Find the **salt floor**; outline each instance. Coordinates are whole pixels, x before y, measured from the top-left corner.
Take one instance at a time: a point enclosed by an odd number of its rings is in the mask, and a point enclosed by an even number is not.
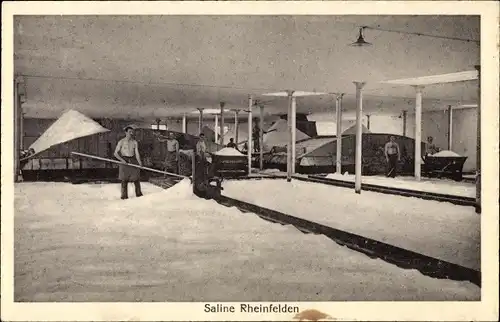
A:
[[[252,203],[297,217],[329,226],[430,256],[474,269],[480,269],[480,216],[476,214],[474,208],[454,205],[450,203],[433,201],[364,191],[358,195],[351,189],[295,180],[289,183],[284,180],[275,180],[264,179],[256,181],[225,181],[223,195]]]
[[[119,186],[114,184],[23,183],[15,185],[15,301],[290,301],[397,300],[480,300],[480,288],[470,283],[429,278],[414,270],[405,270],[338,245],[325,237],[316,235],[304,235],[293,227],[269,223],[252,214],[244,214],[234,208],[228,208],[193,196],[188,181],[184,181],[167,190],[143,183],[144,197],[119,201]],[[254,184],[247,182],[250,188],[256,188]]]

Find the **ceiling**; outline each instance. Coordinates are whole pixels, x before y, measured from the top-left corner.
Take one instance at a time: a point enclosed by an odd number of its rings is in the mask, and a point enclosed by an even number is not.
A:
[[[286,113],[287,98],[261,96],[265,93],[285,90],[333,92],[345,92],[343,107],[347,110],[355,108],[355,87],[352,81],[365,81],[364,110],[374,113],[388,113],[414,107],[415,92],[411,86],[382,84],[381,81],[466,71],[479,63],[479,49],[477,43],[366,29],[365,40],[374,44],[370,47],[351,47],[347,45],[356,40],[359,26],[479,40],[479,17],[475,16],[145,16],[97,16],[16,16],[14,22],[14,67],[16,75],[25,75],[26,101],[22,108],[28,117],[58,117],[64,110],[72,108],[92,117],[126,117],[151,119],[190,113],[198,107],[217,108],[220,101],[226,102],[226,109],[243,109],[247,107],[249,94],[265,102],[267,114]],[[424,110],[444,108],[448,105],[476,103],[477,97],[477,80],[428,86],[424,90]],[[304,114],[331,111],[335,104],[333,95],[298,98],[297,109]]]

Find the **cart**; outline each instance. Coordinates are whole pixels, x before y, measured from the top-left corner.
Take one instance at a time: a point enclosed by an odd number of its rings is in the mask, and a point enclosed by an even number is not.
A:
[[[463,167],[467,157],[439,157],[427,156],[423,158],[424,162],[422,166],[422,170],[423,174],[432,177],[436,177],[440,178],[444,177],[452,179],[456,181],[461,181],[463,178]]]

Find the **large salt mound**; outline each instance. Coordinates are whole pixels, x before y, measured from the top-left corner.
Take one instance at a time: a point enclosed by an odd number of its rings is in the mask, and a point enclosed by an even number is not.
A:
[[[229,148],[227,147],[220,150],[215,153],[216,155],[233,156],[244,156],[244,154],[240,153],[240,152],[233,148]]]
[[[430,156],[435,157],[460,157],[460,155],[452,151],[446,150],[444,150]]]

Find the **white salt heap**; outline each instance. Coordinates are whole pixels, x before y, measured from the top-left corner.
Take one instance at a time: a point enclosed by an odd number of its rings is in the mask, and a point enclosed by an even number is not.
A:
[[[235,149],[227,147],[220,150],[215,153],[216,155],[233,156],[244,156],[244,155]]]
[[[432,155],[432,157],[460,157],[460,155],[452,151],[446,150],[444,150]]]

